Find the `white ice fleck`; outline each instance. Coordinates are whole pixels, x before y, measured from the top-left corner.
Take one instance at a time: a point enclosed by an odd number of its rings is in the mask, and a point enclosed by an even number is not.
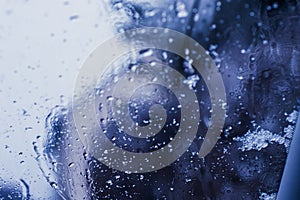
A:
[[[153,55],[153,50],[150,49],[148,50],[144,52],[143,52],[141,56],[144,57],[148,57]]]
[[[188,178],[184,180],[186,181],[185,182],[187,183],[192,181],[192,179]]]
[[[109,180],[105,182],[109,184],[109,185],[113,185],[113,184],[112,180]]]
[[[237,79],[242,80],[245,78],[242,76],[237,76]]]
[[[186,6],[185,4],[181,2],[177,2],[176,5],[177,17],[180,18],[187,17],[188,15],[188,11],[186,10]]]
[[[191,75],[193,76],[189,76],[185,81],[184,79],[184,83],[188,85],[190,89],[194,89],[192,88],[196,87],[197,84],[200,79],[198,75]]]

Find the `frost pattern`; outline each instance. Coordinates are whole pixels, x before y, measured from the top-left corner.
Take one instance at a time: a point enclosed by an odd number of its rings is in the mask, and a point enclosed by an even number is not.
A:
[[[238,148],[243,151],[245,151],[255,150],[259,151],[264,148],[267,148],[269,144],[277,143],[285,146],[287,154],[289,149],[293,135],[295,130],[295,126],[298,115],[298,111],[294,110],[291,114],[286,114],[287,116],[286,121],[290,122],[293,125],[289,125],[283,128],[283,134],[272,133],[270,130],[261,129],[259,126],[256,130],[252,131],[248,130],[246,134],[240,137],[234,137],[233,140],[235,141],[242,142],[242,146]]]
[[[245,135],[241,137],[236,137],[232,139],[235,141],[243,142],[241,143],[244,144],[240,147],[239,148],[240,150],[245,151],[256,150],[260,151],[261,149],[265,148],[270,144],[274,143],[283,144],[285,143],[285,137],[279,136],[281,135],[275,134],[273,133],[268,130],[258,128],[252,132],[249,130]]]

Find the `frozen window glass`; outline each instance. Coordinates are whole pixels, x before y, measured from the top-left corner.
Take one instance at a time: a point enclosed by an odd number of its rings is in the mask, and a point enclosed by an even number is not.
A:
[[[55,1],[46,2],[34,1],[0,1],[0,131],[0,199],[276,199],[299,112],[300,82],[300,2],[296,0],[285,1],[257,0],[253,1],[209,0],[184,1],[180,0],[152,1],[136,0],[74,1]]]

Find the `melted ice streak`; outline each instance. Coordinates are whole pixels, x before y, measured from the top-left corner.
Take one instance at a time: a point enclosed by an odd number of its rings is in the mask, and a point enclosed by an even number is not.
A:
[[[286,119],[286,120],[292,124],[284,128],[284,134],[283,136],[279,134],[273,133],[269,130],[261,129],[259,126],[256,130],[252,131],[249,130],[244,136],[240,137],[234,137],[233,140],[235,141],[242,142],[242,146],[238,148],[243,151],[245,151],[255,150],[259,151],[264,148],[268,147],[269,144],[277,143],[285,146],[287,153],[290,146],[291,140],[293,136],[295,129],[295,125],[298,114],[298,111],[294,111],[288,115]]]

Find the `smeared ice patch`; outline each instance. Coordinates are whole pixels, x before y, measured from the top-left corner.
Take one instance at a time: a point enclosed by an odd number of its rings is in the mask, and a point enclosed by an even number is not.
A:
[[[298,111],[295,110],[291,113],[290,113],[286,119],[287,121],[291,123],[296,124],[296,122],[298,115]]]
[[[241,137],[236,137],[232,139],[236,141],[242,142],[242,146],[238,148],[243,151],[257,150],[259,151],[264,148],[268,147],[269,144],[277,143],[278,144],[282,144],[285,146],[287,154],[289,149],[293,135],[295,130],[295,126],[298,115],[298,111],[294,110],[293,112],[289,114],[285,113],[286,117],[287,115],[286,121],[287,121],[293,124],[283,128],[284,136],[274,133],[268,130],[257,128],[256,130],[252,131],[249,130],[245,135]]]
[[[260,198],[259,196],[259,200],[275,200],[276,198],[276,193],[269,194],[265,193],[261,193]]]
[[[240,137],[236,137],[232,139],[235,141],[237,141],[242,142],[242,146],[238,148],[243,151],[256,150],[260,151],[261,149],[265,148],[270,144],[268,143],[273,143],[284,144],[285,140],[285,138],[277,134],[274,134],[268,130],[262,129],[257,128],[257,129],[251,132],[250,129],[244,136]]]
[[[287,153],[294,133],[295,127],[291,125],[288,125],[288,126],[284,128],[284,136],[274,133],[268,130],[257,128],[256,130],[252,131],[249,130],[244,136],[238,137],[234,137],[233,140],[235,141],[242,142],[242,146],[238,148],[241,150],[244,151],[256,150],[259,151],[264,148],[268,147],[269,144],[271,144],[275,143],[284,145]]]

